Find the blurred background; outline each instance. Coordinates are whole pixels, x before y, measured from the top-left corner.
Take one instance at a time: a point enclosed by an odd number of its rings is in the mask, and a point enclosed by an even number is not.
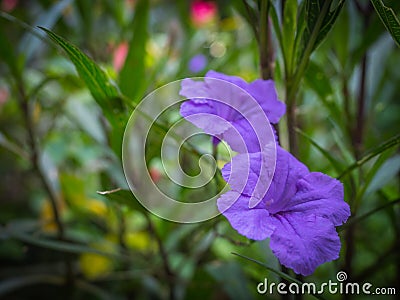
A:
[[[162,220],[144,210],[129,191],[122,171],[120,146],[123,131],[132,108],[126,102],[137,103],[149,92],[169,82],[191,76],[202,76],[210,69],[251,80],[266,76],[260,69],[260,44],[256,37],[259,27],[261,1],[246,1],[90,0],[0,0],[0,299],[253,299],[262,298],[281,299],[280,295],[259,295],[255,287],[265,278],[278,283],[280,266],[268,247],[268,240],[254,243],[236,233],[223,216],[202,223],[186,225]],[[353,215],[348,224],[338,229],[342,240],[342,252],[339,259],[319,267],[313,275],[300,280],[319,283],[335,280],[338,270],[346,270],[350,282],[370,282],[375,286],[400,288],[400,213],[398,204],[400,196],[400,156],[398,151],[400,120],[400,51],[369,1],[345,1],[331,30],[312,54],[300,82],[292,112],[296,118],[296,128],[288,126],[286,118],[279,125],[280,142],[289,149],[291,133],[297,136],[296,156],[312,170],[340,178],[345,187],[345,199],[351,206]],[[281,26],[285,35],[285,1],[268,1],[276,17],[268,19],[270,72],[267,77],[275,80],[280,99],[287,102],[287,62],[277,32]],[[93,87],[71,57],[60,50],[38,26],[49,29],[85,53],[109,80],[112,92],[102,99],[105,86]],[[146,160],[152,180],[167,189],[170,184],[160,163],[160,133],[151,132]],[[185,153],[181,158],[184,170],[191,175],[198,172],[197,160]],[[191,192],[183,188],[175,191],[183,201],[193,198]],[[177,118],[177,109],[161,118],[167,125]],[[400,10],[400,1],[384,1],[397,15]],[[222,167],[227,159],[220,153],[217,166]],[[257,260],[267,266],[236,256],[232,252]],[[350,298],[342,295],[323,295],[327,299]],[[210,139],[204,138],[195,142],[207,146]],[[103,80],[94,67],[88,71]],[[301,21],[308,21],[299,13],[298,34]],[[354,299],[368,299],[361,294]],[[113,95],[113,88],[121,93]]]

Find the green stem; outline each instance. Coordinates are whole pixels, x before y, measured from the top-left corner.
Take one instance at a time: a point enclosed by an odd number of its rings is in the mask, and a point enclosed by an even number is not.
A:
[[[273,76],[273,50],[272,48],[270,26],[269,27],[268,17],[270,6],[270,2],[267,0],[262,0],[261,2],[259,39],[260,66],[261,74],[262,79],[271,79]]]
[[[308,64],[311,54],[314,49],[314,46],[316,41],[324,19],[326,15],[329,11],[330,5],[331,7],[332,0],[325,0],[324,3],[315,25],[313,29],[308,43],[303,54],[298,67],[293,77],[287,78],[290,79],[290,85],[288,82],[289,90],[288,88],[289,93],[287,99],[289,101],[295,101],[295,96],[297,92],[299,84]]]
[[[31,153],[31,162],[34,170],[38,176],[45,190],[48,195],[54,219],[57,229],[58,239],[61,241],[65,241],[65,230],[61,218],[58,206],[59,202],[60,202],[57,195],[54,191],[40,164],[40,153],[39,148],[36,142],[36,138],[34,128],[34,124],[29,106],[29,99],[25,90],[23,80],[20,74],[15,74],[16,85],[18,94],[19,104],[23,117],[28,136],[28,142]],[[65,254],[65,269],[66,267],[65,281],[66,285],[70,285],[73,283],[74,279],[71,262],[69,257]]]

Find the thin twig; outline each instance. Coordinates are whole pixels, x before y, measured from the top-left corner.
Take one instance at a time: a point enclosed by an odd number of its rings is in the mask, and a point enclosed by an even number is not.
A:
[[[15,74],[19,103],[28,136],[28,142],[31,154],[30,159],[34,170],[38,176],[45,190],[48,195],[55,223],[56,222],[58,239],[64,242],[65,238],[65,230],[60,215],[58,206],[59,200],[56,194],[53,190],[40,164],[40,154],[39,147],[37,146],[33,120],[32,117],[29,106],[29,99],[26,94],[22,78],[19,74]],[[70,285],[73,281],[73,274],[71,261],[67,253],[65,256],[66,278],[66,284]]]
[[[167,277],[167,280],[169,288],[169,299],[171,300],[175,299],[175,290],[174,281],[175,275],[170,266],[167,251],[166,251],[162,241],[156,230],[150,217],[147,213],[144,213],[145,217],[148,223],[148,227],[150,232],[155,240],[158,246],[161,257],[163,264],[164,271]]]

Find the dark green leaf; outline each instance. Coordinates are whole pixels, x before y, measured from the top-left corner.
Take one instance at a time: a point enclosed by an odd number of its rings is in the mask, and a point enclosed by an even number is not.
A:
[[[378,212],[387,208],[395,205],[400,203],[400,199],[395,199],[397,200],[393,200],[373,209],[370,211],[359,216],[356,216],[350,219],[347,223],[340,227],[338,229],[339,232],[344,230],[350,227],[350,226],[366,219],[377,212]]]
[[[117,89],[103,70],[91,59],[79,49],[60,36],[43,27],[38,27],[46,32],[51,39],[66,52],[68,56],[76,68],[79,75],[86,85],[94,98],[101,108],[108,121],[109,121],[114,131],[110,136],[110,143],[115,153],[120,157],[122,152],[121,149],[124,128],[126,121],[126,117],[122,111],[122,105],[121,98]]]
[[[20,232],[13,230],[6,229],[4,232],[5,235],[25,243],[33,245],[40,247],[62,252],[77,254],[87,253],[91,253],[122,260],[129,261],[131,257],[116,253],[103,251],[90,247],[86,245],[54,240],[46,238],[42,238],[36,237],[26,233]]]
[[[298,128],[296,128],[296,132],[297,132],[310,142],[313,146],[321,152],[321,154],[325,156],[338,173],[342,172],[343,170],[343,164],[334,157],[332,156],[330,152],[326,150],[322,147],[309,136],[301,130]]]
[[[288,68],[290,75],[291,73],[293,60],[294,50],[295,37],[297,24],[297,0],[289,0],[285,2],[284,11],[284,15],[282,27],[282,39],[283,45],[282,49],[284,54],[286,64]]]
[[[330,8],[332,1],[330,0],[307,0],[305,4],[305,18],[307,22],[303,37],[304,49],[306,49],[311,42],[310,46],[312,50],[316,48],[322,41],[326,36],[332,27],[336,20],[344,4],[344,0],[341,0],[336,7],[332,11]]]
[[[388,30],[396,44],[400,47],[400,23],[396,15],[392,9],[384,5],[384,3],[380,0],[371,0],[372,3],[376,11],[386,28]]]
[[[106,116],[112,115],[112,113],[118,106],[116,102],[119,97],[119,93],[106,74],[96,63],[80,50],[63,38],[43,27],[38,27],[46,32],[51,39],[65,51],[72,62],[75,66],[80,76],[90,91],[92,95],[103,110]],[[110,116],[109,120],[112,121],[114,118]]]
[[[139,0],[136,5],[133,21],[130,27],[132,31],[132,36],[129,45],[129,49],[125,63],[120,74],[120,86],[121,92],[136,103],[140,101],[145,91],[147,82],[145,72],[146,44],[148,37],[148,29],[147,29],[149,10],[149,1],[145,0]]]
[[[285,273],[278,270],[276,270],[270,267],[264,263],[259,261],[240,254],[232,252],[232,254],[233,254],[242,258],[253,262],[262,266],[268,270],[274,273],[284,279],[285,279],[290,282],[296,283],[299,285],[303,284],[302,283],[302,282],[292,277]],[[322,296],[315,294],[311,295],[318,299],[324,299]]]
[[[338,179],[342,178],[353,170],[360,167],[368,161],[378,155],[391,148],[400,144],[400,135],[397,135],[371,151],[359,160],[355,162],[346,169],[338,178]]]

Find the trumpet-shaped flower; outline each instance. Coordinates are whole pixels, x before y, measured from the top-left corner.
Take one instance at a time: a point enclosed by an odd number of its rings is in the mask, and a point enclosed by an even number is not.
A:
[[[311,172],[300,162],[284,149],[277,147],[277,158],[275,172],[269,189],[255,207],[250,208],[248,204],[251,197],[258,197],[259,190],[252,188],[257,181],[263,182],[268,180],[259,177],[259,173],[262,153],[240,154],[233,158],[232,163],[226,164],[222,170],[223,177],[231,185],[231,190],[220,197],[217,203],[219,209],[239,233],[251,239],[258,240],[270,238],[270,248],[282,264],[293,269],[297,273],[308,275],[312,274],[318,265],[338,258],[340,249],[340,240],[334,227],[344,223],[350,215],[349,205],[343,200],[343,185],[337,180],[319,172]],[[246,187],[243,189],[243,181],[245,169],[249,169]]]

